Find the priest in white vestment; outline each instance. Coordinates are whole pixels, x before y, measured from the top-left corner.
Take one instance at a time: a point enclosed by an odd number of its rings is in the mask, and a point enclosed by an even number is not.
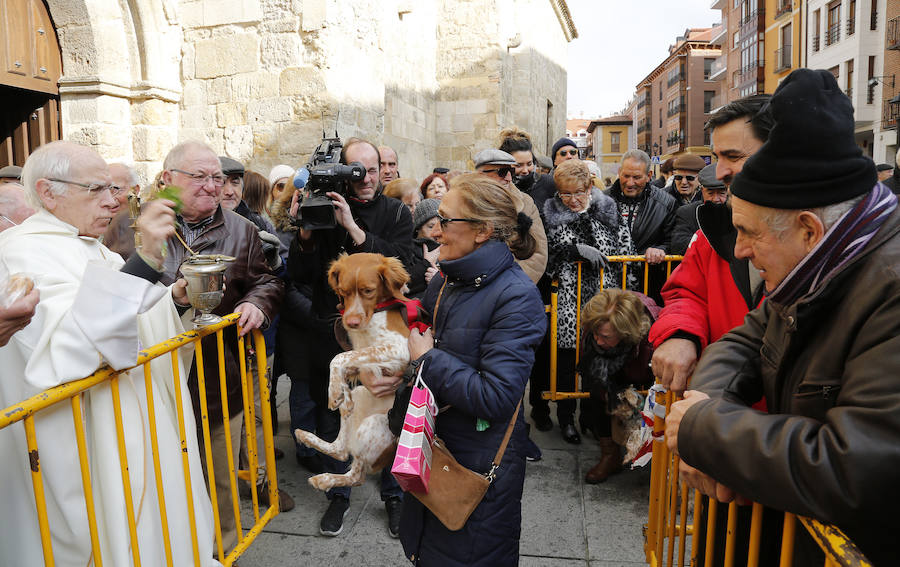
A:
[[[168,200],[147,203],[138,221],[143,237],[143,250],[125,262],[98,240],[108,225],[116,202],[106,163],[91,149],[66,142],[55,142],[39,148],[24,165],[23,180],[30,200],[39,211],[17,226],[0,233],[0,281],[15,273],[31,276],[41,297],[30,324],[14,334],[0,352],[0,407],[8,407],[53,386],[88,376],[105,363],[118,370],[135,364],[139,350],[184,332],[172,298],[188,303],[182,282],[167,288],[157,283],[163,262],[163,243],[174,231],[174,213]],[[138,544],[142,565],[159,566],[166,564],[150,436],[143,368],[120,375],[120,390],[132,499],[137,525],[137,542],[130,541],[110,388],[107,382],[82,393],[84,423],[103,565],[132,566],[132,545]],[[179,404],[183,410],[199,554],[202,566],[214,565],[212,512],[199,458],[192,406],[185,381],[185,368],[179,368],[181,398],[175,396],[171,357],[163,356],[152,363],[152,386],[166,511],[174,565],[194,565],[176,410]],[[35,423],[55,565],[76,567],[94,565],[70,403],[64,401],[36,414]],[[0,565],[44,565],[23,424],[19,422],[0,431]]]

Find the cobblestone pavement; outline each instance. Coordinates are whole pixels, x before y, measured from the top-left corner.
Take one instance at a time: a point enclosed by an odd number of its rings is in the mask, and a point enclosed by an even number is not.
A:
[[[523,501],[523,519],[520,549],[522,567],[600,567],[645,565],[643,548],[642,525],[646,523],[650,467],[615,475],[602,485],[584,484],[584,475],[600,456],[598,441],[586,436],[580,446],[568,445],[562,439],[557,427],[549,432],[539,432],[532,428],[532,437],[543,450],[543,460],[528,464]],[[328,505],[324,495],[307,484],[309,474],[296,464],[289,429],[287,399],[288,381],[285,376],[279,383],[278,408],[280,427],[275,443],[287,454],[278,464],[278,485],[296,500],[296,508],[275,518],[237,563],[242,567],[297,566],[401,566],[410,564],[404,559],[400,543],[388,535],[385,510],[379,496],[377,476],[371,476],[364,486],[352,489],[350,513],[346,516],[343,533],[336,537],[321,537],[318,532],[318,521]],[[245,505],[245,517],[249,520],[249,507]]]

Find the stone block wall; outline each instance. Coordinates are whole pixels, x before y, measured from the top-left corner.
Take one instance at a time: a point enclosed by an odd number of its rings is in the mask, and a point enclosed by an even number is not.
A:
[[[134,163],[148,182],[158,171],[165,153],[181,139],[199,139],[265,175],[275,164],[304,165],[324,133],[343,137],[359,136],[392,147],[398,152],[401,175],[422,179],[436,166],[469,169],[474,152],[496,145],[499,129],[515,124],[531,132],[540,153],[564,132],[566,40],[549,0],[235,0],[47,0],[63,49],[64,75],[61,105],[64,137],[92,145],[107,159]]]

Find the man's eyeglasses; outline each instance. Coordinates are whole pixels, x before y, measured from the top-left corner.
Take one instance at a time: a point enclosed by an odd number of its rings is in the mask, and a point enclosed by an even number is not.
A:
[[[438,214],[436,217],[438,220],[442,229],[446,227],[449,223],[454,222],[459,222],[478,223],[483,222],[479,220],[472,218],[445,218]]]
[[[575,156],[579,153],[576,149],[568,150],[562,149],[558,151],[558,155],[561,156]]]
[[[696,176],[690,175],[683,175],[677,174],[673,176],[675,180],[676,181],[680,181],[683,179],[688,180],[686,181],[693,182],[696,178]]]
[[[223,175],[214,175],[199,173],[195,173],[173,168],[170,171],[178,172],[190,178],[192,183],[196,186],[203,186],[211,179],[215,187],[223,187],[226,181],[226,177]]]
[[[481,173],[495,173],[501,178],[505,178],[509,175],[515,173],[515,166],[505,166],[495,169],[487,169],[481,170]]]
[[[89,184],[55,178],[47,178],[48,181],[62,183],[81,187],[87,190],[92,197],[98,197],[103,191],[108,190],[113,197],[119,195],[123,190],[122,188],[112,184]]]
[[[570,201],[573,199],[577,198],[579,199],[584,198],[591,193],[588,191],[580,191],[572,193],[561,193],[557,191],[556,196],[563,201]]]

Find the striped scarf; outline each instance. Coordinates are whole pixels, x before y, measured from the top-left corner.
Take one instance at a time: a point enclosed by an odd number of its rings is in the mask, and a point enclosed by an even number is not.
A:
[[[832,274],[858,255],[875,235],[883,223],[897,207],[898,199],[884,184],[877,183],[873,189],[854,207],[840,218],[828,231],[823,238],[816,246],[788,275],[767,298],[782,305],[791,305],[801,297],[813,291]]]

